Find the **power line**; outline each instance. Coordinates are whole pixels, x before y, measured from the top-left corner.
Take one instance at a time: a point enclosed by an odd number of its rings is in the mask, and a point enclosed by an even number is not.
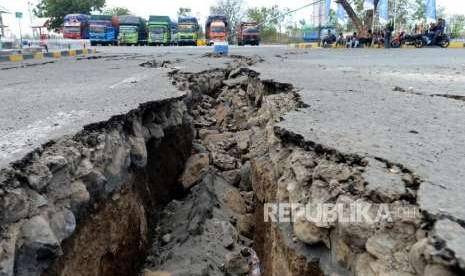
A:
[[[297,12],[301,10],[309,7],[326,1],[327,0],[318,0],[313,2],[296,9],[292,10],[280,15],[270,19],[269,21],[272,21],[278,19],[282,17],[288,16],[290,14]],[[263,22],[259,24],[257,25],[259,26],[264,24],[267,22]]]

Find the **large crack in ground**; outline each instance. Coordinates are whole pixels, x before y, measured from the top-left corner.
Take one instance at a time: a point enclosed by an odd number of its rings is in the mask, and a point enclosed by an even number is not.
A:
[[[0,173],[0,213],[1,227],[0,256],[0,275],[113,275],[144,275],[366,275],[460,275],[461,261],[447,246],[447,238],[435,235],[434,219],[411,213],[393,212],[397,208],[417,208],[417,193],[421,180],[411,171],[401,165],[377,158],[346,155],[304,139],[274,125],[288,112],[304,107],[295,88],[290,84],[260,79],[259,73],[248,68],[262,59],[258,57],[232,56],[228,66],[195,73],[173,70],[170,74],[174,85],[187,93],[185,97],[141,105],[137,110],[88,127],[73,137],[67,137],[48,143]],[[332,222],[308,220],[301,211],[294,213],[290,222],[265,222],[264,213],[275,213],[268,203],[331,204],[369,206],[368,213],[377,213],[371,206],[388,203],[393,219],[369,223],[341,219],[339,213]],[[140,66],[166,67],[179,61],[151,61]]]

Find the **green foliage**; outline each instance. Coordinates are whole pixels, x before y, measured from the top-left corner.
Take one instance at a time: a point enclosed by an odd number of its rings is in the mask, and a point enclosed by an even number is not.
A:
[[[247,17],[249,21],[253,21],[257,22],[260,26],[262,40],[267,41],[272,40],[277,37],[279,33],[284,31],[282,27],[286,19],[285,15],[288,11],[288,9],[281,9],[276,5],[270,7],[250,8],[247,12]],[[300,22],[305,24],[305,19]]]
[[[77,13],[88,14],[93,11],[101,11],[105,4],[105,0],[41,0],[40,1],[34,10],[35,15],[38,17],[47,17],[51,18],[50,29],[59,29],[63,23],[63,19],[65,15],[73,13]]]
[[[465,38],[465,15],[457,14],[455,15],[453,15],[450,20],[451,36],[453,39],[458,38]]]
[[[426,19],[426,4],[424,0],[414,0],[414,1],[410,7],[412,11],[411,15],[411,19],[415,21],[425,21]]]
[[[179,8],[177,13],[178,17],[181,16],[189,16],[191,14],[192,10],[191,8],[179,7],[181,8]]]
[[[126,15],[130,15],[132,14],[128,8],[124,7],[112,7],[108,8],[105,8],[103,12],[104,15],[121,16]]]

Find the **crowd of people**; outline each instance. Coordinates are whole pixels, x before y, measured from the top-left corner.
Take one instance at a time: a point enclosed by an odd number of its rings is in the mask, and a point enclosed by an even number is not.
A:
[[[322,41],[323,47],[334,44],[338,47],[354,48],[378,46],[379,48],[384,42],[384,32],[377,32],[373,33],[372,30],[369,30],[366,36],[360,36],[355,32],[351,35],[345,35],[341,32],[337,37],[329,30],[326,37]]]
[[[376,47],[380,48],[383,44],[386,49],[390,47],[392,36],[394,29],[392,22],[389,22],[386,26],[383,31],[372,32],[372,30],[368,30],[366,35],[361,36],[355,32],[351,35],[344,35],[342,32],[337,36],[329,30],[322,42],[322,47],[328,47],[333,44],[337,47],[355,48],[366,47]],[[428,44],[435,44],[436,39],[441,35],[445,33],[445,29],[446,23],[444,19],[439,19],[437,23],[431,23],[429,28],[425,33],[421,27],[415,28],[415,32],[418,33],[425,34],[428,40]]]

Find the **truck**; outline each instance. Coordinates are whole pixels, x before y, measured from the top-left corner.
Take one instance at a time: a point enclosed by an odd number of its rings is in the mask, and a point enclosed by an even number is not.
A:
[[[181,46],[184,45],[190,45],[197,46],[197,42],[199,29],[199,26],[197,18],[188,16],[182,16],[178,18],[177,33],[177,44]]]
[[[228,39],[228,21],[226,16],[222,15],[210,15],[207,20],[205,27],[205,32],[207,43],[208,45],[212,45],[216,42],[226,42]]]
[[[97,44],[106,45],[117,45],[117,37],[119,26],[118,18],[116,16],[106,15],[91,15],[89,22],[90,27],[89,30],[91,45],[99,45]]]
[[[257,47],[260,43],[260,33],[258,25],[256,22],[241,22],[237,28],[237,42],[239,46],[241,46],[249,44],[253,46],[253,45],[257,45]]]
[[[119,16],[119,20],[120,26],[119,24],[118,45],[145,45],[147,42],[147,29],[146,20],[140,17],[136,16],[128,15]]]
[[[171,42],[171,20],[169,16],[159,16],[153,15],[149,17],[148,26],[148,45],[163,45],[168,46]]]
[[[89,16],[84,14],[69,14],[64,17],[63,33],[63,37],[67,39],[89,39]]]

